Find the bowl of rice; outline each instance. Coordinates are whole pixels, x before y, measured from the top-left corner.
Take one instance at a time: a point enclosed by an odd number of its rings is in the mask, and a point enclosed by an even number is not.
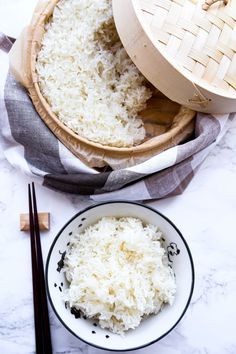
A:
[[[91,206],[75,215],[60,231],[53,242],[48,255],[46,267],[46,281],[49,300],[55,313],[61,322],[70,332],[83,341],[91,345],[105,350],[118,351],[133,350],[145,347],[159,340],[169,333],[178,323],[186,312],[192,296],[194,284],[194,269],[192,257],[188,245],[180,232],[169,219],[154,209],[138,203],[122,201],[106,202]]]

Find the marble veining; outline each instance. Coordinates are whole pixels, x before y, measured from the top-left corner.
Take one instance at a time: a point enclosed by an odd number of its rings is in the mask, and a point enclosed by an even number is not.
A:
[[[236,338],[233,324],[236,314],[235,300],[236,296],[236,262],[235,251],[236,247],[235,226],[236,204],[235,156],[236,146],[231,130],[206,160],[183,195],[176,197],[150,203],[173,220],[178,226],[189,243],[194,259],[196,275],[195,289],[190,307],[180,324],[166,337],[158,343],[139,351],[143,354],[157,353],[162,354],[213,354],[236,353]],[[34,353],[34,337],[29,236],[19,231],[19,213],[27,211],[27,200],[26,195],[28,178],[12,168],[1,154],[0,163],[0,179],[1,183],[0,196],[0,278],[1,282],[0,301],[0,353],[7,354],[27,354]],[[39,209],[50,211],[52,216],[50,232],[42,234],[42,246],[45,259],[53,238],[66,221],[82,208],[91,203],[77,196],[71,196],[49,190],[37,185],[37,191],[39,198]],[[54,353],[94,354],[99,351],[74,338],[59,322],[50,309],[50,319]],[[235,131],[236,126],[231,129]]]
[[[189,244],[194,259],[196,276],[195,288],[191,304],[185,316],[173,331],[159,342],[137,352],[144,354],[236,354],[236,341],[235,328],[236,308],[235,304],[236,294],[236,216],[236,122],[234,122],[228,132],[207,158],[183,195],[149,203],[173,220],[182,232]],[[30,247],[28,234],[19,231],[19,212],[27,212],[27,183],[31,182],[28,177],[13,169],[5,159],[3,154],[0,150],[0,298],[0,354],[35,354],[31,276]],[[51,227],[50,232],[42,234],[42,244],[44,259],[55,236],[65,222],[77,212],[93,202],[78,196],[72,196],[49,190],[37,185],[39,210],[51,212]],[[17,36],[22,28],[27,24],[36,0],[14,0],[8,1],[0,0],[0,29],[13,36]],[[63,327],[50,309],[50,319],[54,354],[80,354],[110,353],[93,348],[78,340]]]

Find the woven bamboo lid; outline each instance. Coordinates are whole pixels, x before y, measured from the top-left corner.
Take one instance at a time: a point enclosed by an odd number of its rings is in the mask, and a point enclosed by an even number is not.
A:
[[[232,0],[226,5],[218,0],[209,0],[204,6],[204,0],[113,0],[113,11],[117,29],[124,46],[135,64],[148,80],[170,99],[197,111],[217,113],[226,113],[236,111],[236,0]]]

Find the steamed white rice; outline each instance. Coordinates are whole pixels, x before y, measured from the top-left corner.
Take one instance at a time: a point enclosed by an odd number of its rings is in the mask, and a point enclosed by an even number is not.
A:
[[[145,108],[146,102],[151,97],[151,92],[144,84],[144,78],[139,72],[128,56],[120,41],[114,25],[111,0],[60,0],[54,11],[51,19],[47,25],[46,31],[42,41],[42,47],[37,57],[36,68],[38,75],[40,90],[50,105],[52,110],[62,122],[75,132],[92,141],[106,145],[121,147],[128,147],[141,143],[145,137],[145,131],[142,121],[138,116],[139,112]]]
[[[66,255],[64,269],[68,280],[70,284],[65,293],[65,299],[69,302],[70,308],[74,307],[90,318],[96,318],[102,328],[106,328],[115,333],[121,334],[128,330],[137,327],[145,316],[152,314],[157,314],[165,303],[172,304],[176,290],[175,278],[172,270],[168,265],[167,257],[161,241],[162,233],[156,226],[149,224],[144,224],[140,219],[132,217],[117,218],[113,217],[104,217],[95,224],[87,228],[82,232],[71,237],[69,248]]]

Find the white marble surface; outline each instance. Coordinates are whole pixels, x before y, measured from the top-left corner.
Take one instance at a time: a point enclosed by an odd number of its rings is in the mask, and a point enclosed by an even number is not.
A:
[[[206,160],[183,195],[150,204],[171,218],[178,226],[183,233],[191,248],[195,263],[196,279],[195,288],[191,304],[181,323],[166,337],[158,343],[139,351],[140,354],[215,354],[236,354],[236,334],[235,329],[236,307],[236,180],[236,122],[220,144]],[[19,213],[27,210],[27,201],[26,192],[29,179],[11,167],[0,152],[0,300],[0,354],[34,354],[34,337],[29,236],[19,231]],[[87,204],[78,197],[65,195],[37,186],[39,209],[50,211],[52,216],[51,230],[42,236],[42,246],[45,259],[54,236],[64,223],[75,213]],[[0,29],[16,37],[29,19],[36,0],[0,0]],[[75,338],[59,323],[54,314],[50,311],[50,316],[54,353],[61,354],[92,354],[104,352],[86,345]]]

